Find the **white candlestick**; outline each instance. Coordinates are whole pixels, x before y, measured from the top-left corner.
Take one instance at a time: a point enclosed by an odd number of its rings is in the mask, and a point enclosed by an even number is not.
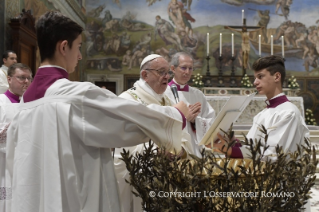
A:
[[[222,33],[220,33],[220,56],[222,56]]]
[[[261,35],[259,35],[259,55],[261,58]]]
[[[282,42],[282,56],[284,59],[284,36],[281,36]]]
[[[271,35],[271,55],[273,55],[273,35]]]
[[[234,55],[234,34],[232,32],[232,58]]]
[[[242,10],[242,22],[244,25],[244,10]]]
[[[209,33],[207,33],[207,56],[209,56]]]

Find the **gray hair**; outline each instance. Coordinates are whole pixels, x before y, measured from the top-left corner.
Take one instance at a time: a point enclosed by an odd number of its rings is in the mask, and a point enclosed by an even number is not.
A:
[[[194,59],[191,54],[184,52],[178,52],[176,53],[172,56],[172,58],[170,64],[170,65],[174,65],[172,66],[177,67],[179,64],[179,60],[180,56],[186,56],[191,58],[194,63]]]

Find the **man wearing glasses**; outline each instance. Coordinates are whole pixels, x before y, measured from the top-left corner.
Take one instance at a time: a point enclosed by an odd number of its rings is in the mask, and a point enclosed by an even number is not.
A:
[[[0,202],[0,211],[6,211],[5,206],[7,198],[7,193],[9,193],[5,185],[5,178],[6,156],[6,137],[8,127],[14,116],[17,111],[17,104],[12,106],[12,103],[20,103],[20,98],[31,83],[31,71],[29,67],[21,63],[15,63],[8,68],[7,72],[8,76],[7,77],[7,81],[9,85],[9,88],[4,94],[0,94],[0,197],[1,195]]]
[[[119,97],[139,102],[147,106],[147,105],[154,104],[164,106],[171,106],[174,104],[164,93],[168,85],[168,81],[172,75],[169,64],[162,56],[155,54],[151,54],[143,59],[140,68],[140,79],[134,83],[134,87],[129,89],[121,94]],[[119,188],[119,194],[122,201],[122,211],[128,211],[139,212],[143,211],[141,205],[142,200],[138,197],[135,197],[132,192],[133,187],[126,183],[124,179],[128,179],[129,175],[124,161],[120,160],[123,148],[127,151],[129,150],[130,154],[134,155],[137,153],[142,153],[144,146],[148,146],[148,143],[136,145],[137,146],[117,148],[115,150],[114,162],[116,175],[118,180]],[[185,128],[182,132],[182,146],[184,150],[178,157],[186,157],[188,153],[194,154],[192,151],[192,146],[190,142],[190,137]],[[167,154],[169,158],[173,155]]]
[[[29,86],[31,84],[32,78],[32,74],[30,69],[28,66],[21,63],[15,63],[8,68],[8,73],[7,80],[9,85],[9,89],[3,94],[0,94],[0,104],[20,103],[20,98]]]
[[[188,85],[188,81],[190,80],[194,70],[194,61],[191,55],[187,53],[183,52],[178,52],[172,56],[171,63],[171,69],[174,74],[174,78],[169,84],[170,87],[173,84],[175,84],[177,88],[179,97],[179,101],[182,101],[188,104],[190,109],[189,114],[186,118],[187,120],[187,124],[186,128],[191,136],[191,140],[193,148],[194,154],[199,157],[201,157],[201,151],[204,146],[200,146],[198,145],[206,132],[209,128],[215,118],[215,111],[207,101],[206,98],[201,91]],[[170,88],[168,87],[165,92],[171,99],[175,99],[172,92]]]

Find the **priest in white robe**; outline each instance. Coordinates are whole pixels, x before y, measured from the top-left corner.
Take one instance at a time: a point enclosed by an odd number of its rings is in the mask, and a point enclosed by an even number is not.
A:
[[[13,64],[17,63],[17,56],[15,52],[11,50],[8,50],[4,52],[2,56],[3,65],[0,68],[0,94],[2,94],[6,92],[8,90],[9,86],[7,78],[8,74],[8,68]]]
[[[9,67],[7,80],[9,85],[9,88],[4,94],[0,94],[0,211],[5,211],[5,205],[7,198],[10,198],[11,188],[7,188],[5,184],[5,175],[6,153],[6,144],[7,130],[10,123],[14,116],[17,111],[18,104],[11,104],[14,103],[19,103],[21,97],[30,84],[32,79],[32,75],[31,71],[29,67],[21,63],[15,63]]]
[[[178,90],[179,101],[184,101],[189,105],[190,111],[191,116],[187,119],[187,130],[191,137],[194,153],[196,156],[201,157],[201,152],[204,146],[199,144],[201,140],[213,122],[215,118],[215,112],[211,105],[207,102],[206,98],[202,92],[196,88],[191,87],[187,83],[191,78],[194,68],[194,61],[191,55],[187,53],[183,52],[179,52],[172,56],[172,59],[170,63],[174,76],[173,80],[169,84],[165,92],[165,94],[171,98],[175,102],[175,98],[170,87],[173,84],[175,84]]]
[[[37,22],[36,27],[41,60],[41,66],[38,70],[33,82],[23,96],[25,104],[21,104],[19,110],[8,129],[7,146],[6,183],[8,187],[12,186],[12,198],[7,211],[18,212],[18,211],[31,212],[43,211],[48,212],[65,212],[120,211],[120,205],[118,190],[110,148],[125,146],[131,146],[146,142],[151,138],[158,146],[165,146],[168,151],[181,151],[181,134],[183,121],[188,114],[188,109],[183,102],[174,107],[153,105],[146,107],[139,103],[119,98],[111,92],[87,82],[72,82],[67,79],[69,73],[73,72],[78,61],[82,58],[80,50],[82,39],[81,33],[83,29],[69,18],[58,12],[50,11],[41,16]]]
[[[136,82],[132,88],[122,93],[119,97],[138,102],[145,105],[155,104],[165,106],[175,105],[164,93],[168,84],[168,81],[171,75],[169,64],[162,56],[155,54],[151,54],[143,59],[141,66],[140,79]],[[114,158],[115,172],[118,180],[119,188],[119,193],[122,204],[122,212],[130,211],[133,212],[142,212],[142,200],[131,193],[133,192],[133,187],[126,183],[124,179],[129,180],[129,173],[126,168],[125,162],[119,158],[123,158],[120,153],[123,152],[123,149],[130,152],[131,156],[137,153],[142,153],[144,149],[144,145],[148,147],[148,142],[144,144],[140,144],[136,146],[128,147],[116,148]],[[192,145],[190,142],[190,136],[185,129],[182,133],[182,146],[185,151],[184,155],[189,154],[194,154]]]

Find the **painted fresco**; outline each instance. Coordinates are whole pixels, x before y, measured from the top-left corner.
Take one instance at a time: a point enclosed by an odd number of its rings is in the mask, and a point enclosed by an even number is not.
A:
[[[219,53],[220,33],[222,33],[222,65],[225,75],[230,74],[231,64],[231,33],[234,33],[234,47],[236,75],[241,75],[243,62],[242,55],[242,39],[244,33],[241,28],[229,29],[224,26],[243,26],[242,9],[246,20],[246,26],[259,26],[261,29],[248,30],[249,44],[249,60],[247,66],[247,73],[252,75],[251,65],[259,56],[258,35],[261,34],[261,56],[270,54],[271,40],[269,36],[273,35],[273,54],[282,55],[282,45],[281,36],[284,35],[284,44],[286,64],[288,72],[297,76],[319,76],[318,61],[319,44],[318,35],[318,25],[319,19],[318,14],[319,0],[305,0],[301,1],[285,0],[222,0],[218,1],[206,0],[134,0],[86,0],[87,15],[86,36],[87,47],[86,52],[88,59],[86,63],[86,69],[88,73],[106,73],[139,74],[139,65],[143,57],[151,53],[160,54],[169,60],[172,54],[179,51],[186,51],[192,54],[195,59],[196,73],[206,74],[206,61],[207,43],[206,34],[209,33],[210,74],[217,75],[219,66]]]

